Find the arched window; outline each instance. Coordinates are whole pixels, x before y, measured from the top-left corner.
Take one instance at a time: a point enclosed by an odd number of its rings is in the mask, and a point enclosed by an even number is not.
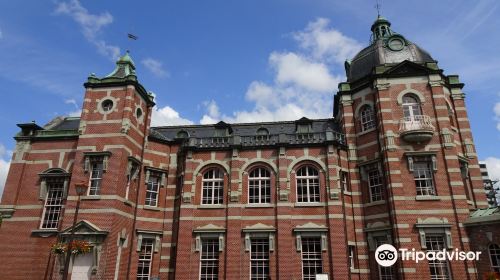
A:
[[[422,114],[421,106],[419,101],[417,97],[412,94],[407,94],[403,96],[402,103],[405,120],[412,120],[416,118],[416,116],[421,116]]]
[[[223,188],[224,182],[223,173],[221,169],[217,168],[212,168],[208,170],[203,174],[202,187],[202,204],[209,204],[207,205],[216,204],[223,204]]]
[[[259,140],[265,140],[269,139],[269,131],[265,128],[260,127],[256,132],[256,139]]]
[[[360,118],[361,126],[362,131],[366,131],[370,129],[375,128],[375,119],[373,109],[368,105],[364,105],[361,110],[360,114]]]
[[[257,204],[270,203],[271,201],[271,180],[270,173],[267,169],[263,168],[256,168],[251,171],[249,175],[249,179],[248,192],[249,203]]]
[[[496,244],[491,244],[489,247],[489,253],[491,264],[491,266],[492,270],[498,273],[500,273],[500,246]]]
[[[187,132],[183,130],[182,130],[178,132],[177,131],[176,138],[189,138],[189,136],[188,132]]]
[[[310,165],[307,165],[302,167],[298,170],[296,174],[297,192],[297,202],[307,202],[305,203],[314,202],[320,202],[320,196],[319,177],[318,170],[314,167]]]

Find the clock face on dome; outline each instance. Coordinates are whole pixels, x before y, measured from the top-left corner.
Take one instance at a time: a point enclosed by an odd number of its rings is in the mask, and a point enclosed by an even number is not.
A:
[[[392,38],[388,41],[387,45],[389,48],[390,49],[394,51],[398,51],[402,50],[405,44],[403,40],[402,39],[397,37],[398,38]]]

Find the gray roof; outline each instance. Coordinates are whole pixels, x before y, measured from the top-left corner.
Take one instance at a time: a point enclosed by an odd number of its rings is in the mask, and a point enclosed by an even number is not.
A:
[[[386,64],[400,63],[406,60],[418,63],[432,62],[436,61],[430,56],[430,54],[415,44],[405,39],[406,44],[401,51],[392,51],[386,46],[387,40],[376,40],[369,46],[360,51],[352,60],[349,67],[346,67],[346,74],[349,82],[352,82],[371,74],[375,66]],[[395,33],[394,37],[404,38],[403,36]]]
[[[475,211],[470,214],[470,216],[464,223],[465,226],[469,226],[487,224],[500,224],[500,207],[491,207],[487,208],[481,209],[476,209]]]
[[[338,125],[333,118],[327,119],[309,119],[303,118],[296,121],[261,122],[253,123],[241,123],[227,124],[223,122],[212,125],[189,125],[173,126],[151,127],[152,135],[162,135],[162,138],[166,140],[172,140],[176,138],[179,132],[184,131],[188,133],[189,137],[202,138],[214,136],[217,126],[223,127],[225,124],[231,131],[231,136],[255,136],[258,129],[266,129],[269,135],[288,134],[294,134],[297,130],[297,123],[308,122],[311,124],[311,133],[323,133],[327,131],[340,132]]]

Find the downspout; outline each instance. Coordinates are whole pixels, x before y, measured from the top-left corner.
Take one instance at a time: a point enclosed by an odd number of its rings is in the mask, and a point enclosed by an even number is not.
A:
[[[141,184],[141,177],[143,168],[142,164],[144,160],[145,148],[148,135],[147,134],[147,130],[150,119],[151,110],[152,106],[148,105],[146,114],[143,132],[143,141],[142,145],[140,163],[141,161],[141,166],[140,166],[137,178],[139,179],[137,181],[136,194],[134,212],[133,220],[133,224],[131,234],[131,240],[128,259],[127,266],[127,270],[126,279],[128,280],[130,279],[130,275],[132,256],[133,250],[134,236],[136,229],[136,221],[138,209],[138,200],[139,192]]]

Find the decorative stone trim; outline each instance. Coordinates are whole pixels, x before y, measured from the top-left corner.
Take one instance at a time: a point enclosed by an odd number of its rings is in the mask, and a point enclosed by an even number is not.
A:
[[[224,251],[224,237],[226,230],[225,228],[217,226],[212,224],[210,224],[194,229],[193,232],[195,235],[195,251],[200,253],[201,249],[201,239],[204,237],[218,237],[219,243],[219,250],[220,252]]]
[[[419,231],[421,245],[422,249],[427,249],[425,239],[426,241],[426,234],[431,233],[441,233],[445,235],[445,239],[447,248],[449,249],[453,248],[452,244],[451,233],[451,225],[446,218],[437,218],[431,217],[426,219],[418,218],[417,222],[415,226]]]
[[[138,236],[137,243],[136,251],[140,252],[142,244],[142,240],[145,239],[149,238],[150,239],[154,239],[154,252],[156,253],[160,251],[161,243],[161,237],[164,233],[161,231],[157,231],[145,230],[137,229],[136,232]]]

